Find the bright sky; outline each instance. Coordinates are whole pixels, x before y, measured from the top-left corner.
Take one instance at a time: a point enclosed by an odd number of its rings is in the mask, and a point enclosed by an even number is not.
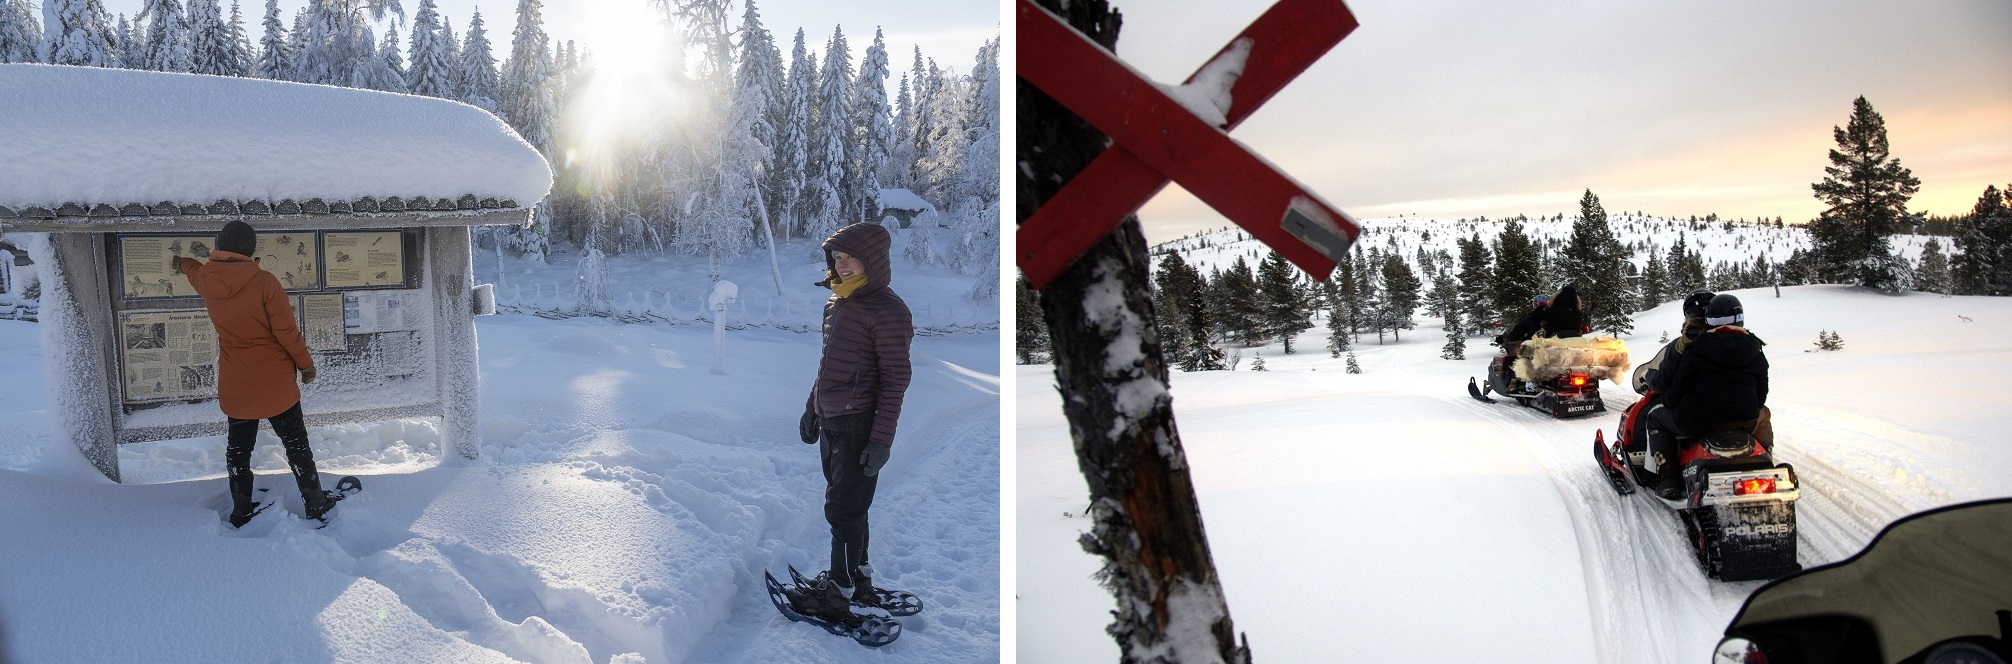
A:
[[[835,27],[842,26],[856,67],[877,26],[884,31],[890,58],[889,94],[892,98],[899,76],[910,68],[915,47],[919,45],[925,58],[934,58],[940,66],[968,74],[979,46],[1000,32],[999,7],[995,0],[757,0],[757,9],[787,62],[797,27],[805,29],[807,46],[820,53]],[[649,6],[645,0],[547,0],[541,6],[546,30],[556,41],[572,40],[591,50],[598,34],[629,32],[624,24]],[[478,7],[482,12],[486,30],[499,63],[508,56],[517,0],[435,0],[439,11],[451,20],[457,37],[465,38],[469,19]],[[264,0],[240,0],[248,34],[255,42],[262,34]],[[143,5],[142,0],[104,0],[105,8],[114,14],[136,15]],[[418,11],[419,0],[400,0],[408,22],[398,37],[403,48],[410,37],[409,19]],[[290,27],[292,14],[307,4],[306,0],[280,0],[279,6]],[[729,19],[737,27],[743,6],[736,1]]]
[[[1943,214],[1967,213],[1987,184],[2012,184],[2012,4],[1997,0],[1942,0],[1902,3],[1868,0],[1703,0],[1691,2],[1348,0],[1362,26],[1232,134],[1343,210],[1359,217],[1417,215],[1451,217],[1575,214],[1582,191],[1590,187],[1611,212],[1808,220],[1823,209],[1809,188],[1822,178],[1834,127],[1847,122],[1854,98],[1864,94],[1886,121],[1892,153],[1923,182],[1909,210]],[[1160,82],[1179,82],[1272,3],[1264,0],[1159,0],[1119,3],[1124,19],[1118,54]],[[1158,242],[1229,222],[1177,187],[1169,187],[1140,212],[1149,239]]]

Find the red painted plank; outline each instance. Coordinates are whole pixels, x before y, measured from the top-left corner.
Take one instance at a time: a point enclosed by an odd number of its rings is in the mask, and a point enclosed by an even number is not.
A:
[[[1094,241],[1164,184],[1152,180],[1169,177],[1316,278],[1326,279],[1335,262],[1328,254],[1339,255],[1360,231],[1353,220],[1246,148],[1167,97],[1159,88],[1029,0],[1019,0],[1018,74],[1107,134],[1127,153],[1096,160],[1111,163],[1084,171],[1144,195],[1113,202],[1113,192],[1071,184],[1022,224],[1020,266],[1035,286],[1044,286]],[[1265,64],[1263,69],[1247,66],[1251,100],[1234,102],[1232,110],[1240,121],[1294,75],[1266,70],[1278,64]],[[1298,219],[1320,219],[1312,225],[1340,232],[1321,251],[1281,227],[1290,207],[1299,211]],[[1270,55],[1258,60],[1259,51],[1276,52],[1259,42],[1251,56],[1262,64],[1294,60],[1308,64],[1333,45],[1331,41],[1317,46],[1280,46],[1277,51],[1298,52],[1296,58]],[[1311,23],[1301,17],[1281,13],[1284,24]],[[1106,216],[1121,204],[1124,209],[1114,216]],[[1160,175],[1141,175],[1146,168]]]

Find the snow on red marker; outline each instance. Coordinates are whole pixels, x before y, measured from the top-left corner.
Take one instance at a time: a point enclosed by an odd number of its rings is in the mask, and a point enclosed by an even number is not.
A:
[[[1158,83],[1169,97],[1212,126],[1222,128],[1229,124],[1227,115],[1233,104],[1232,88],[1243,72],[1255,42],[1246,37],[1235,40],[1231,46],[1196,72],[1187,83],[1177,86]]]
[[[56,208],[65,203],[100,204],[208,203],[219,199],[272,201],[425,195],[452,198],[467,194],[513,200],[522,208],[533,205],[549,191],[553,173],[542,157],[497,117],[465,103],[416,96],[257,79],[31,64],[0,64],[0,144],[0,206]]]

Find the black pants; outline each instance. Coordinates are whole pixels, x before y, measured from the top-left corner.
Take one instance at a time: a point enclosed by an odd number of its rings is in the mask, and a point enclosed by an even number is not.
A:
[[[288,461],[306,503],[313,505],[327,499],[321,488],[312,451],[310,447],[300,404],[296,403],[286,411],[267,420],[282,441]],[[255,444],[259,420],[228,418],[227,447],[225,457],[234,510],[239,513],[248,512],[252,508],[253,474],[250,467],[250,456]]]
[[[859,574],[857,569],[868,561],[869,528],[868,514],[877,486],[878,476],[866,476],[861,458],[869,441],[873,415],[869,412],[823,419],[820,429],[820,450],[827,486],[824,509],[831,531],[830,578],[850,585]]]

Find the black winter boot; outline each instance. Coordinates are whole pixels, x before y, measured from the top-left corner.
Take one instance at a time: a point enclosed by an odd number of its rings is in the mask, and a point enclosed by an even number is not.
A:
[[[328,491],[316,490],[303,494],[305,518],[327,522],[325,516],[334,506],[337,501]]]
[[[844,620],[852,615],[850,603],[856,589],[850,586],[843,586],[828,577],[828,573],[820,573],[802,596],[796,598],[795,607],[802,614],[834,622]]]
[[[1682,469],[1674,463],[1662,459],[1661,453],[1657,453],[1659,482],[1655,490],[1657,495],[1667,500],[1678,500],[1683,498],[1683,486]]]

